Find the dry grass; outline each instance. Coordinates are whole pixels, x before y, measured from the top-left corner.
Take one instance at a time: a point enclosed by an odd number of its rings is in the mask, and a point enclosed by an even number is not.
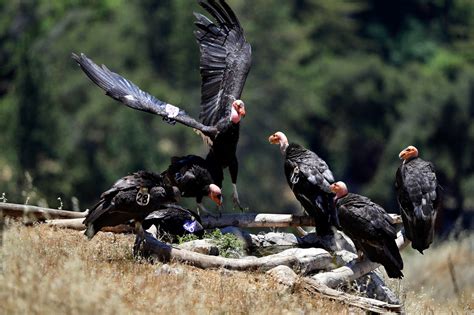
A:
[[[154,275],[159,265],[135,261],[130,254],[134,236],[100,233],[90,242],[79,232],[42,226],[26,227],[14,224],[4,232],[1,254],[2,267],[0,275],[0,314],[134,314],[141,313],[176,314],[311,314],[315,313],[334,314],[364,313],[358,310],[319,296],[310,296],[305,292],[286,293],[264,274],[236,272],[224,272],[220,270],[203,270],[184,265],[173,265],[184,269],[183,275]],[[411,251],[404,252],[405,268],[405,278],[401,282],[393,281],[389,284],[401,296],[408,314],[455,314],[472,313],[474,288],[474,234],[459,241],[452,241],[427,251],[424,256]],[[455,295],[447,263],[448,255],[451,255],[461,293],[459,297]]]
[[[0,314],[132,314],[142,313],[175,314],[214,314],[218,313],[275,314],[335,313],[346,314],[360,310],[348,309],[345,305],[315,296],[310,296],[304,292],[282,293],[281,288],[264,274],[236,272],[224,272],[217,270],[203,270],[183,265],[178,265],[185,270],[184,275],[155,275],[156,265],[134,261],[131,255],[132,236],[99,233],[90,243],[80,232],[56,229],[44,226],[25,227],[13,225],[4,232],[3,247],[1,252],[3,264],[0,276]]]
[[[403,252],[405,278],[400,284],[396,281],[392,281],[391,285],[403,300],[407,311],[416,314],[434,313],[439,314],[474,314],[474,233],[470,233],[456,240],[451,240],[430,248],[422,255],[410,248]],[[448,260],[449,256],[451,258],[456,280],[459,290],[459,294],[455,294],[454,285],[450,274]]]

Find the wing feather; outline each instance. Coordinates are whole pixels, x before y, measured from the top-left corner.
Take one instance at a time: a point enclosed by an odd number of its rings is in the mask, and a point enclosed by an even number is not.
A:
[[[104,65],[100,66],[96,64],[84,54],[77,55],[73,53],[72,57],[79,65],[88,77],[97,85],[105,91],[107,95],[131,108],[162,116],[164,120],[171,123],[178,122],[198,130],[209,136],[215,136],[217,132],[216,128],[204,125],[188,115],[185,111],[175,106],[162,101],[158,99],[146,92],[141,90],[138,86],[118,74],[111,71]]]
[[[218,2],[214,0],[202,0],[198,3],[216,20],[216,24],[202,14],[195,13],[196,20],[195,24],[197,28],[194,33],[200,48],[201,54],[200,66],[202,82],[201,87],[201,106],[200,119],[206,125],[216,125],[221,119],[229,117],[231,112],[231,103],[235,100],[240,98],[251,64],[251,45],[246,41],[240,22],[230,7],[222,0]]]

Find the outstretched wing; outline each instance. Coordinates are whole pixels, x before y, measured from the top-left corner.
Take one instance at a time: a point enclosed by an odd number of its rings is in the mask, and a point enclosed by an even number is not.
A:
[[[217,132],[216,128],[206,126],[187,115],[185,111],[175,106],[159,100],[153,96],[143,91],[132,82],[109,70],[105,65],[99,66],[81,52],[80,56],[73,53],[72,57],[91,80],[97,85],[105,91],[107,95],[123,103],[129,107],[139,110],[162,116],[164,120],[172,124],[178,122],[198,130],[207,135],[214,136]]]
[[[251,64],[251,46],[245,39],[243,30],[238,19],[230,7],[222,0],[205,0],[198,3],[215,18],[217,25],[203,14],[195,13],[197,29],[194,33],[199,45],[201,54],[200,69],[202,81],[201,88],[201,106],[200,119],[206,125],[214,125],[223,118],[229,117],[231,113],[231,105],[233,101],[240,98]]]

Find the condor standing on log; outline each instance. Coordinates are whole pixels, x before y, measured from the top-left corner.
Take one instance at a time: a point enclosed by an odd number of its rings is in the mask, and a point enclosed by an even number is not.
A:
[[[304,148],[298,144],[290,143],[284,133],[277,132],[269,137],[269,142],[273,144],[279,144],[281,152],[285,158],[284,165],[284,169],[287,181],[297,199],[302,205],[308,214],[314,216],[316,220],[316,233],[321,236],[332,234],[331,225],[338,226],[338,222],[337,215],[330,186],[334,181],[333,175],[325,161],[313,152]]]
[[[357,194],[349,193],[346,184],[340,181],[331,185],[331,189],[336,195],[336,203],[341,230],[352,239],[357,249],[365,254],[369,260],[382,264],[390,278],[402,278],[403,261],[396,243],[397,232],[391,218],[382,207],[376,204],[366,197]]]
[[[189,155],[181,157],[175,157],[171,158],[171,163],[167,170],[161,174],[169,181],[170,185],[178,187],[182,197],[195,197],[200,211],[209,212],[203,205],[202,202],[203,197],[207,196],[219,206],[222,204],[222,199],[221,190],[214,182],[209,170],[210,167],[208,162],[199,156],[193,155]]]
[[[100,200],[87,215],[83,223],[86,227],[85,235],[90,239],[102,228],[108,226],[114,226],[122,224],[127,224],[130,220],[135,220],[135,232],[137,236],[134,248],[136,254],[144,238],[144,232],[141,223],[148,214],[158,209],[165,203],[172,203],[178,201],[180,194],[179,190],[175,187],[166,184],[162,176],[159,174],[143,171],[138,171],[119,180],[108,190],[102,194]]]
[[[441,206],[440,186],[438,184],[433,164],[418,157],[418,149],[413,146],[409,146],[400,152],[399,157],[403,162],[397,170],[395,185],[402,218],[406,235],[412,242],[412,247],[421,253],[430,246],[434,237],[434,229],[437,212]]]
[[[201,55],[200,62],[200,71],[202,80],[201,89],[201,111],[199,116],[202,122],[197,121],[185,113],[182,109],[162,101],[143,91],[133,83],[119,75],[109,70],[104,66],[100,67],[83,54],[77,55],[72,53],[72,57],[93,82],[106,91],[106,94],[132,108],[144,111],[162,116],[166,121],[171,123],[178,122],[193,128],[201,133],[208,141],[210,149],[206,159],[214,167],[210,170],[215,184],[222,188],[223,176],[223,169],[229,167],[233,189],[233,203],[242,209],[238,195],[237,186],[238,163],[236,156],[236,149],[239,137],[240,119],[246,115],[244,102],[240,100],[241,95],[251,64],[251,46],[245,39],[243,30],[237,17],[225,1],[206,0],[198,3],[213,16],[217,23],[213,22],[202,14],[195,13],[197,29],[194,33],[200,48]]]

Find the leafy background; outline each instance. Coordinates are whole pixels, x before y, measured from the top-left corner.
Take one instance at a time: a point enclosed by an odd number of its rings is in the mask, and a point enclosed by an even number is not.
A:
[[[261,0],[254,1],[228,0],[240,19],[253,50],[253,64],[243,95],[248,114],[242,124],[238,153],[240,164],[239,182],[241,201],[253,211],[272,212],[301,212],[284,179],[281,156],[277,148],[268,144],[267,137],[277,129],[286,132],[290,140],[302,144],[316,152],[327,161],[337,178],[346,181],[352,191],[367,195],[390,211],[397,211],[393,185],[400,150],[410,144],[418,147],[423,158],[434,162],[445,194],[445,207],[438,220],[440,230],[447,234],[457,220],[459,227],[472,228],[474,203],[474,2],[467,0],[371,0],[297,1]],[[160,171],[166,168],[172,155],[206,154],[206,147],[192,131],[185,127],[165,125],[160,118],[129,109],[107,97],[87,79],[70,57],[71,52],[83,52],[96,61],[123,75],[157,97],[182,107],[197,118],[200,98],[199,51],[193,37],[193,11],[203,12],[196,2],[187,0],[138,1],[108,0],[84,1],[0,0],[0,191],[10,202],[35,204],[80,209],[89,208],[116,179],[138,169]],[[227,175],[224,190],[230,212],[230,183]]]

